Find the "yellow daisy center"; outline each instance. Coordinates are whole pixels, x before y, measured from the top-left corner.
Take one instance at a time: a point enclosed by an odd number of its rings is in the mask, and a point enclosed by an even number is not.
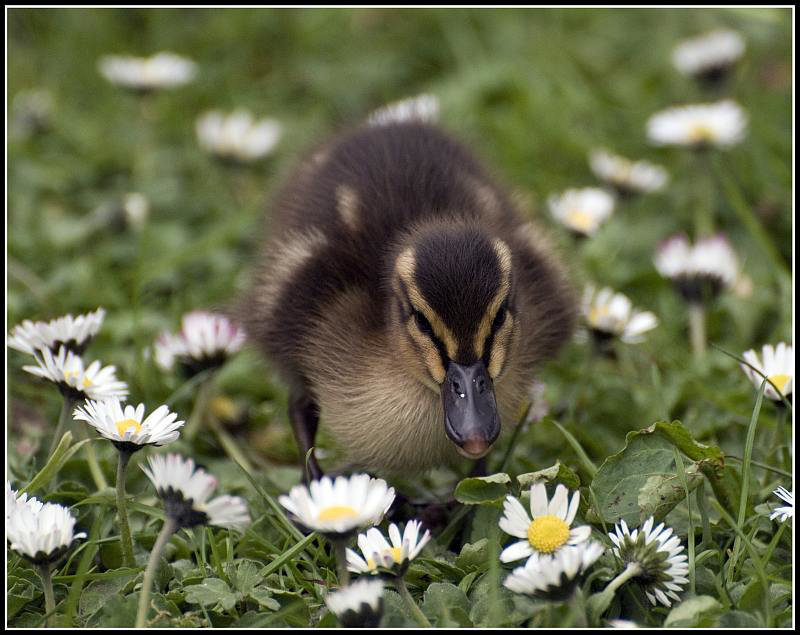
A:
[[[714,137],[714,131],[709,126],[702,124],[695,124],[690,128],[688,137],[691,143],[699,143],[712,141]]]
[[[567,213],[566,218],[570,226],[581,231],[587,232],[591,230],[594,224],[593,216],[579,209],[572,209]]]
[[[347,518],[351,518],[357,516],[357,512],[354,508],[347,506],[333,506],[321,510],[318,516],[318,520],[324,521],[333,520],[339,520]]]
[[[375,559],[369,558],[367,560],[367,568],[371,571],[375,569],[377,565],[376,564],[374,560]]]
[[[403,549],[400,547],[394,547],[389,549],[389,552],[392,556],[395,563],[400,564],[404,561]]]
[[[533,548],[542,553],[552,553],[566,543],[569,538],[570,532],[569,527],[565,521],[553,515],[546,515],[535,518],[531,523],[528,529],[528,539]]]
[[[768,378],[778,389],[784,395],[787,386],[791,378],[791,375],[781,374],[769,376]]]
[[[133,419],[127,419],[120,421],[116,422],[116,425],[119,435],[124,438],[128,430],[132,428],[134,429],[134,432],[138,434],[141,430],[141,426],[139,422]]]
[[[65,381],[70,384],[70,380],[74,378],[77,380],[80,376],[81,372],[76,370],[74,371],[65,371],[64,374]],[[91,386],[92,382],[87,378],[89,377],[84,377],[83,382],[83,387],[85,388]]]
[[[608,317],[610,312],[608,306],[609,305],[603,305],[599,306],[592,306],[589,311],[588,319],[589,323],[595,325],[599,323],[602,318]]]

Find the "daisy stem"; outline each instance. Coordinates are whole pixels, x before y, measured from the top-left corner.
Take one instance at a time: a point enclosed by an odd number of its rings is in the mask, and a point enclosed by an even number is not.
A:
[[[55,627],[55,601],[50,567],[50,563],[45,563],[38,566],[40,576],[42,580],[45,600],[45,611],[49,616],[47,619],[47,626],[51,628]]]
[[[692,302],[688,304],[690,335],[692,349],[696,358],[702,358],[706,351],[705,313],[703,305],[696,302]]]
[[[432,628],[431,624],[414,600],[410,594],[405,583],[403,576],[396,576],[394,579],[394,584],[398,593],[413,616],[420,626],[424,628]]]
[[[136,628],[142,628],[145,626],[147,615],[149,608],[149,599],[153,584],[156,569],[163,549],[170,538],[177,528],[177,522],[172,516],[167,515],[162,529],[157,538],[150,555],[145,573],[140,595],[136,620],[135,625]]]
[[[346,554],[346,540],[336,539],[334,543],[337,567],[337,576],[340,587],[344,587],[349,585],[349,571],[347,567]]]
[[[129,524],[126,506],[126,501],[125,478],[127,465],[132,455],[130,452],[120,450],[117,469],[116,484],[116,499],[120,528],[120,536],[123,564],[127,567],[135,567],[132,539]]]
[[[580,588],[576,588],[571,599],[570,605],[572,610],[573,622],[572,626],[578,628],[587,628],[588,626],[586,615],[586,606],[583,594]]]
[[[605,594],[613,595],[619,587],[632,578],[641,574],[642,570],[641,565],[637,562],[631,562],[627,565],[626,569],[607,585],[603,592]]]
[[[182,431],[182,437],[188,441],[192,441],[197,434],[207,413],[209,403],[213,389],[215,375],[212,374],[200,385],[189,420]]]
[[[787,463],[785,453],[781,453],[781,443],[784,438],[785,434],[784,430],[786,429],[785,425],[787,417],[787,410],[780,401],[776,406],[777,412],[776,426],[769,457],[774,451],[776,460],[782,459],[781,455],[783,454],[783,461],[785,467],[786,461]],[[791,445],[791,441],[789,440],[789,446]],[[766,476],[768,479],[768,474]]]

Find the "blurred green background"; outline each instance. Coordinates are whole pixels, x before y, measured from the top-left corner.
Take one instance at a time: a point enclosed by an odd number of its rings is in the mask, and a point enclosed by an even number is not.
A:
[[[690,231],[696,180],[713,179],[718,227],[729,235],[753,284],[749,295],[726,294],[709,317],[709,339],[734,352],[791,337],[792,17],[789,9],[709,9],[227,9],[8,9],[8,325],[106,307],[107,320],[90,355],[117,366],[120,377],[131,383],[131,401],[155,404],[178,386],[149,363],[144,352],[161,329],[176,330],[181,313],[194,308],[223,307],[246,287],[270,197],[305,151],[389,101],[428,91],[441,99],[441,124],[473,147],[523,204],[524,211],[551,227],[580,288],[587,279],[626,292],[640,308],[656,311],[663,324],[642,345],[623,349],[619,365],[597,360],[589,382],[583,345],[573,344],[544,375],[555,411],[571,400],[567,425],[597,458],[618,450],[625,432],[664,417],[682,417],[701,438],[735,423],[728,444],[738,449],[751,406],[752,388],[732,361],[717,353],[706,366],[694,367],[689,354],[683,305],[651,264],[656,244],[677,230]],[[568,187],[595,184],[586,156],[596,146],[666,165],[672,177],[667,190],[626,202],[596,236],[579,245],[552,222],[543,202],[549,194]],[[700,164],[687,151],[649,148],[644,133],[646,119],[655,111],[676,104],[713,100],[723,95],[735,98],[751,116],[748,138],[732,150],[712,155],[713,174],[698,174]],[[199,148],[194,131],[196,117],[206,109],[240,107],[281,121],[285,132],[274,154],[250,167],[221,165]],[[265,362],[252,350],[225,368],[223,386],[252,423],[253,446],[291,461],[295,453],[285,420],[283,389],[271,380]],[[670,52],[679,40],[718,27],[735,28],[746,38],[747,51],[722,95],[710,95],[671,67]],[[109,84],[97,71],[97,60],[108,53],[147,55],[170,50],[198,63],[198,76],[188,85],[140,97]],[[20,370],[24,356],[9,353],[12,427],[55,420],[59,398]],[[551,466],[554,451],[569,457],[559,435],[537,430],[524,445],[518,469]],[[141,192],[149,201],[150,217],[138,231],[114,220],[125,193]],[[43,89],[53,104],[41,129],[31,130],[20,93]],[[601,424],[608,434],[594,436],[587,424]]]

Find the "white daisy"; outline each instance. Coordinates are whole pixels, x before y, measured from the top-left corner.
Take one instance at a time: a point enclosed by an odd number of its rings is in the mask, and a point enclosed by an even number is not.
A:
[[[589,525],[569,529],[578,509],[580,497],[579,492],[574,493],[571,500],[568,500],[568,489],[562,484],[557,485],[553,498],[549,502],[544,482],[536,482],[530,490],[530,517],[518,499],[512,496],[507,496],[504,502],[504,514],[499,523],[500,528],[510,535],[524,539],[505,548],[500,556],[500,560],[505,563],[530,557],[533,561],[550,558],[562,549],[582,543],[589,538],[591,531]]]
[[[635,577],[642,585],[649,601],[654,605],[660,602],[667,607],[671,606],[671,600],[681,601],[677,593],[683,590],[681,585],[688,584],[688,571],[687,556],[681,553],[685,548],[676,536],[672,536],[673,530],[662,523],[654,528],[654,518],[651,516],[640,529],[630,530],[623,519],[615,527],[615,531],[608,534],[615,546],[612,551],[625,565],[634,564],[638,565],[640,572]]]
[[[346,549],[348,569],[353,572],[377,574],[380,567],[402,573],[408,563],[416,557],[431,538],[430,531],[426,530],[420,538],[419,533],[421,525],[418,521],[412,520],[407,523],[401,538],[400,532],[396,524],[390,524],[388,531],[391,545],[386,539],[380,530],[374,527],[369,529],[366,533],[358,535],[358,545],[364,557],[362,559],[354,550]]]
[[[170,370],[177,361],[193,374],[207,368],[211,368],[221,365],[227,357],[240,350],[244,344],[246,336],[244,330],[233,322],[226,316],[205,311],[194,311],[183,315],[181,331],[174,335],[164,331],[155,342],[155,361],[163,370]]]
[[[37,504],[17,504],[11,512],[6,514],[6,535],[11,548],[36,564],[52,563],[68,550],[74,540],[85,537],[85,533],[74,533],[75,519],[66,507],[50,503],[42,504],[32,498],[29,503],[36,501]]]
[[[596,149],[590,155],[590,165],[592,170],[598,178],[609,183],[622,192],[652,192],[662,189],[668,181],[668,175],[665,168],[643,160],[633,161],[619,155],[613,154],[603,149]]]
[[[135,451],[147,445],[161,446],[176,440],[179,436],[178,428],[184,425],[184,421],[177,420],[178,414],[169,411],[167,405],[162,405],[144,419],[145,405],[140,403],[137,407],[122,404],[119,397],[100,402],[88,400],[82,406],[75,409],[73,415],[74,419],[85,421],[94,427],[103,437],[112,441],[117,447],[130,451]]]
[[[63,394],[77,400],[91,399],[96,400],[103,400],[115,397],[125,398],[128,393],[127,384],[117,379],[114,366],[101,367],[100,361],[93,361],[88,367],[84,367],[84,363],[81,357],[61,346],[57,355],[54,356],[48,348],[39,349],[39,354],[35,356],[36,366],[23,366],[23,370],[39,377],[56,383]]]
[[[53,95],[45,89],[37,88],[38,89],[22,90],[15,94],[12,102],[9,128],[14,136],[25,137],[44,130],[49,126],[54,108]]]
[[[707,104],[696,104],[669,108],[652,115],[647,122],[647,136],[654,145],[712,146],[725,147],[733,146],[744,138],[746,131],[748,118],[746,112],[732,100],[724,100],[715,103]]]
[[[131,90],[142,92],[147,92],[158,89],[169,88],[182,85],[192,80],[196,73],[196,63],[170,52],[161,52],[146,58],[111,55],[100,58],[98,65],[100,73],[110,82]]]
[[[136,192],[126,193],[123,198],[122,203],[122,209],[124,221],[126,225],[136,230],[140,229],[146,224],[150,211],[150,205],[148,199],[143,194]]]
[[[41,348],[49,348],[54,354],[62,344],[74,353],[81,354],[99,330],[103,322],[105,310],[99,307],[96,311],[74,317],[70,314],[57,318],[48,322],[24,320],[21,324],[14,327],[7,341],[9,347],[33,355]]]
[[[363,578],[353,583],[325,596],[325,601],[330,611],[335,614],[344,627],[376,627],[382,615],[383,582],[375,579]]]
[[[776,495],[788,504],[787,506],[778,507],[771,513],[770,518],[771,520],[777,518],[782,522],[786,522],[788,518],[793,518],[793,492],[787,491],[784,487],[779,487],[773,492]]]
[[[700,303],[719,294],[723,288],[729,287],[735,283],[739,272],[739,267],[736,255],[727,239],[722,234],[698,240],[692,247],[684,234],[678,234],[662,242],[655,253],[654,264],[662,276],[672,279],[683,297],[689,302]]]
[[[504,582],[504,586],[512,591],[551,600],[563,600],[571,594],[583,573],[604,553],[605,547],[597,541],[587,541],[577,545],[566,547],[560,550],[551,558],[529,559],[524,566],[514,569]]]
[[[186,459],[176,454],[150,456],[148,460],[149,468],[142,465],[142,469],[151,481],[164,502],[166,514],[174,519],[180,527],[187,528],[202,524],[207,524],[234,529],[241,531],[251,522],[247,504],[242,498],[225,495],[207,501],[217,484],[217,480],[202,469],[196,469],[193,459]]]
[[[7,481],[6,492],[6,505],[5,510],[6,518],[14,512],[15,512],[18,507],[25,506],[31,507],[36,510],[40,509],[44,504],[34,497],[29,498],[26,493],[20,494],[13,489],[9,481]]]
[[[196,123],[196,131],[199,143],[205,150],[221,158],[244,163],[253,161],[269,154],[276,145],[282,134],[282,126],[275,120],[266,118],[256,121],[250,112],[240,109],[227,115],[218,111],[209,111],[200,116]]]
[[[727,69],[741,57],[745,49],[745,41],[738,32],[731,30],[715,30],[693,38],[682,41],[673,49],[672,60],[675,67],[685,75],[696,76],[712,81],[721,78]]]
[[[745,364],[741,364],[742,369],[756,387],[760,388],[764,375],[780,390],[780,395],[770,383],[765,384],[765,396],[772,400],[782,402],[782,395],[787,397],[793,393],[793,373],[794,365],[793,346],[780,341],[777,346],[767,345],[762,346],[762,353],[760,359],[755,350],[749,350],[743,353],[743,359],[763,374],[762,376]]]
[[[417,96],[390,103],[374,111],[368,116],[367,123],[371,125],[383,125],[389,123],[408,121],[414,120],[424,122],[436,122],[439,117],[439,102],[437,97],[427,94],[422,94]]]
[[[530,383],[527,394],[530,403],[530,407],[526,417],[526,423],[535,423],[544,419],[549,414],[550,406],[545,396],[546,388],[546,384],[539,380],[535,379]]]
[[[296,517],[301,524],[312,530],[327,534],[347,534],[358,529],[378,524],[394,500],[395,492],[383,479],[374,479],[366,474],[354,474],[349,477],[339,476],[334,480],[327,476],[311,482],[309,486],[297,485],[290,490],[289,495],[279,496],[279,502]]]
[[[585,319],[590,329],[601,336],[618,337],[625,343],[638,343],[644,340],[643,333],[653,329],[658,325],[658,319],[652,312],[635,310],[629,298],[608,288],[604,288],[598,291],[592,286],[588,286],[585,290],[582,301],[582,311]]]
[[[634,622],[629,620],[619,619],[615,619],[608,622],[610,627],[620,629],[636,629],[641,628]]]
[[[575,233],[582,235],[592,235],[599,229],[600,225],[608,219],[614,210],[615,202],[614,196],[603,188],[588,187],[577,189],[569,189],[558,195],[551,195],[548,199],[548,203],[552,216],[559,222]]]

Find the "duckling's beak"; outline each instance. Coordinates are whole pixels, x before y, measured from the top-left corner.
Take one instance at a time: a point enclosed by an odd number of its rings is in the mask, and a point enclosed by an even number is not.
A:
[[[497,438],[500,431],[500,423],[492,380],[483,361],[467,366],[450,361],[441,391],[445,422],[445,430],[448,436],[458,447],[460,453],[467,458],[476,459],[483,457]]]

